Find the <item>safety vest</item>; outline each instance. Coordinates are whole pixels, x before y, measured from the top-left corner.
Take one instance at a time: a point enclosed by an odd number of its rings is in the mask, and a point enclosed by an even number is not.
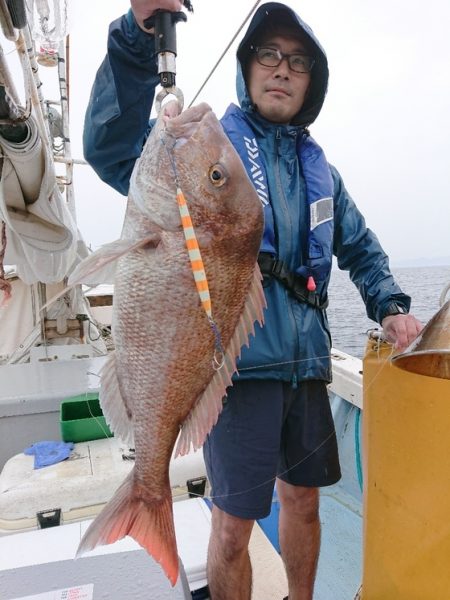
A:
[[[305,180],[306,188],[306,197],[310,218],[308,237],[306,264],[296,267],[295,272],[306,279],[312,276],[315,282],[323,281],[329,274],[332,264],[333,226],[333,180],[327,160],[322,149],[307,132],[303,133],[297,144],[297,153]],[[228,108],[221,122],[227,135],[238,153],[254,186],[263,206],[265,223],[261,251],[276,256],[274,220],[267,179],[266,170],[255,136],[242,110],[232,103]]]

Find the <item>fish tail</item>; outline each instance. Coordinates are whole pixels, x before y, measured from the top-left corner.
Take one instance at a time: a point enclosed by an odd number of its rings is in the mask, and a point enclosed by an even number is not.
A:
[[[139,492],[139,485],[135,482],[133,469],[111,500],[88,528],[79,545],[77,552],[77,557],[86,552],[91,550],[100,545],[110,544],[128,535],[141,545],[161,565],[173,587],[178,579],[179,563],[173,520],[172,497],[169,485],[167,485],[167,492],[160,498],[148,500]]]

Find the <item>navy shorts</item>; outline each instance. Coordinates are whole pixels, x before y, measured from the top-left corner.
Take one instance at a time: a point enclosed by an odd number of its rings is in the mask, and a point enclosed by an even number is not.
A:
[[[294,390],[290,384],[273,380],[244,380],[235,382],[229,389],[219,420],[208,436],[204,445],[204,455],[213,503],[228,514],[247,519],[260,519],[268,515],[271,509],[273,490],[276,476],[293,485],[308,487],[318,487],[332,485],[341,478],[336,435],[325,382],[316,380],[303,382]]]

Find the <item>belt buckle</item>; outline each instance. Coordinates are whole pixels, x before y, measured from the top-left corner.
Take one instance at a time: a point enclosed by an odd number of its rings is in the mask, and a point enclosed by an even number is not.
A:
[[[273,259],[273,262],[271,270],[271,274],[276,275],[274,276],[279,276],[282,274],[283,266],[283,261],[282,261],[278,259]]]

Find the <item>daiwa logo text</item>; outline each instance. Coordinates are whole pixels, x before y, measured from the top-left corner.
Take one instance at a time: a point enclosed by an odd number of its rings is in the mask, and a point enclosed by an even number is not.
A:
[[[255,137],[252,139],[244,136],[244,140],[247,151],[248,158],[251,165],[250,171],[253,182],[258,195],[264,207],[269,204],[267,189],[263,172],[260,164],[257,160],[259,156],[259,152]]]

